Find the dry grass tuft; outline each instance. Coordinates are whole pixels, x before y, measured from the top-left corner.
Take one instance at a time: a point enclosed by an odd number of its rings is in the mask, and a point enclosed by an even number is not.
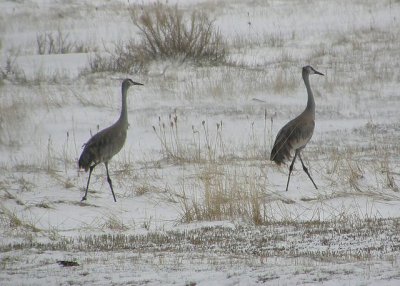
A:
[[[148,59],[143,57],[138,51],[137,43],[132,39],[127,42],[119,42],[114,45],[114,49],[111,50],[107,49],[105,53],[95,53],[89,56],[89,67],[83,71],[83,74],[91,72],[93,73],[106,72],[136,73],[143,71],[148,63]]]
[[[83,43],[71,40],[69,33],[65,33],[58,29],[56,33],[50,32],[38,33],[36,37],[37,48],[37,52],[39,55],[52,54],[58,54],[79,53],[85,53],[89,51],[89,48],[84,45]]]
[[[199,175],[198,179],[201,186],[202,191],[189,198],[186,190],[183,188],[182,197],[182,218],[183,222],[225,220],[244,219],[256,225],[262,224],[268,221],[266,209],[267,209],[265,189],[265,176],[261,173],[254,170],[250,170],[245,167],[230,168],[225,165],[221,165],[210,163],[206,167]]]
[[[0,223],[5,226],[7,226],[6,230],[12,231],[17,229],[26,233],[29,234],[37,233],[41,231],[38,227],[35,226],[33,222],[29,222],[24,220],[17,216],[17,214],[13,212],[4,206],[0,204]]]
[[[223,123],[222,121],[215,123],[215,128],[210,128],[216,132],[211,132],[207,123],[204,119],[201,123],[201,125],[196,127],[192,124],[192,138],[188,144],[185,139],[180,130],[181,126],[176,113],[174,114],[170,114],[168,122],[166,124],[159,116],[158,125],[153,127],[153,130],[157,137],[161,145],[161,152],[165,158],[179,163],[186,162],[198,162],[215,161],[218,159],[223,159],[225,155],[225,144],[223,140]]]
[[[131,10],[131,17],[134,24],[140,31],[141,37],[141,42],[138,46],[138,53],[145,58],[149,58],[154,60],[163,59],[170,59],[191,60],[195,62],[208,62],[214,64],[225,61],[226,51],[226,46],[220,32],[214,26],[214,22],[208,18],[207,13],[194,11],[189,17],[184,15],[183,11],[178,9],[178,6],[172,7],[159,3],[142,7],[141,10],[135,8]]]
[[[131,39],[124,43],[120,42],[116,44],[113,50],[106,50],[106,54],[97,53],[89,58],[89,68],[83,72],[104,72],[106,71],[128,73],[145,71],[150,62],[156,60],[178,60],[182,62],[189,60],[197,64],[202,64],[206,63],[214,65],[225,62],[227,51],[226,45],[221,34],[215,27],[213,21],[209,19],[205,13],[193,12],[188,16],[176,6],[173,7],[159,3],[146,6],[133,6],[131,9],[131,18],[134,25],[139,31],[140,36],[140,40]]]
[[[107,220],[103,223],[102,228],[114,231],[120,232],[128,230],[129,228],[122,220],[115,215],[110,214],[107,218]]]

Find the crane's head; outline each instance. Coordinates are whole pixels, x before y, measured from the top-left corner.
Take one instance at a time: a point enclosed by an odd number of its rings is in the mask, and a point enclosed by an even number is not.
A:
[[[132,80],[128,78],[127,78],[123,80],[122,84],[122,88],[125,90],[127,90],[130,86],[137,85],[143,85],[143,84],[136,82],[135,82]]]
[[[302,72],[304,76],[305,74],[308,75],[312,74],[325,75],[323,74],[322,73],[315,70],[312,66],[308,65],[306,67],[305,65],[302,69]]]

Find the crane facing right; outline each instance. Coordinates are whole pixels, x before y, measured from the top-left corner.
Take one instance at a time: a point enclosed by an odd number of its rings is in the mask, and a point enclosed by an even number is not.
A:
[[[89,172],[85,194],[82,199],[84,202],[87,198],[89,185],[92,172],[97,165],[103,162],[105,165],[107,174],[107,178],[113,197],[115,203],[117,201],[113,190],[112,181],[109,174],[108,165],[109,160],[121,150],[125,143],[127,135],[127,130],[129,126],[128,120],[127,103],[127,92],[130,86],[137,85],[144,85],[140,83],[135,82],[128,78],[123,80],[121,88],[122,94],[122,103],[120,117],[114,124],[109,127],[102,130],[89,139],[84,145],[84,149],[79,159],[78,163],[79,169],[83,168],[84,170]]]
[[[294,156],[289,168],[289,173],[286,187],[286,191],[288,191],[291,173],[292,173],[294,162],[298,156],[300,160],[304,171],[306,173],[316,189],[318,189],[314,181],[308,171],[307,167],[305,166],[300,154],[313,135],[315,124],[315,103],[309,80],[309,75],[313,74],[324,75],[308,65],[302,68],[302,76],[307,90],[308,96],[307,105],[304,111],[298,116],[286,124],[278,133],[271,152],[270,160],[273,161],[279,165],[292,157],[291,156],[294,150]]]

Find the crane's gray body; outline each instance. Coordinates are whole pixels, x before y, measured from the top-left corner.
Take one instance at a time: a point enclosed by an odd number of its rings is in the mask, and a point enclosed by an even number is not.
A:
[[[121,150],[125,143],[127,135],[127,130],[129,125],[127,115],[127,91],[131,85],[143,85],[139,83],[134,82],[130,79],[125,79],[122,84],[121,91],[122,89],[122,104],[120,117],[114,124],[109,127],[102,130],[89,139],[89,141],[84,145],[84,149],[79,159],[78,166],[86,171],[90,170],[85,194],[82,200],[86,200],[91,174],[97,164],[104,162],[107,170],[107,179],[109,184],[115,201],[116,200],[108,170],[108,161]]]
[[[118,121],[111,126],[101,131],[96,134],[86,143],[83,151],[79,159],[79,167],[85,169],[86,172],[92,165],[96,165],[102,162],[107,162],[122,149],[126,140],[128,125],[124,126],[123,122]]]
[[[324,75],[317,71],[310,66],[305,66],[302,70],[302,75],[307,91],[308,96],[307,105],[304,111],[298,116],[286,124],[278,133],[272,149],[270,159],[279,165],[292,157],[292,153],[295,153],[292,163],[290,166],[289,176],[286,191],[288,188],[290,176],[296,158],[298,155],[303,165],[303,169],[307,174],[316,188],[317,188],[301,158],[300,152],[307,144],[310,140],[313,134],[315,125],[315,103],[312,91],[310,86],[309,79],[309,74],[315,74]]]

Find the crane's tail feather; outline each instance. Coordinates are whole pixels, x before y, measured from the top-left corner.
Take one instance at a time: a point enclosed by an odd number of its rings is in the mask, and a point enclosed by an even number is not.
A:
[[[93,161],[93,157],[92,153],[85,149],[82,153],[79,159],[78,164],[79,168],[81,169],[81,168],[85,170],[86,172],[89,169]]]
[[[291,151],[292,147],[290,144],[286,144],[289,142],[276,142],[271,152],[270,160],[275,162],[275,163],[279,165],[291,158],[291,154],[290,149]]]

